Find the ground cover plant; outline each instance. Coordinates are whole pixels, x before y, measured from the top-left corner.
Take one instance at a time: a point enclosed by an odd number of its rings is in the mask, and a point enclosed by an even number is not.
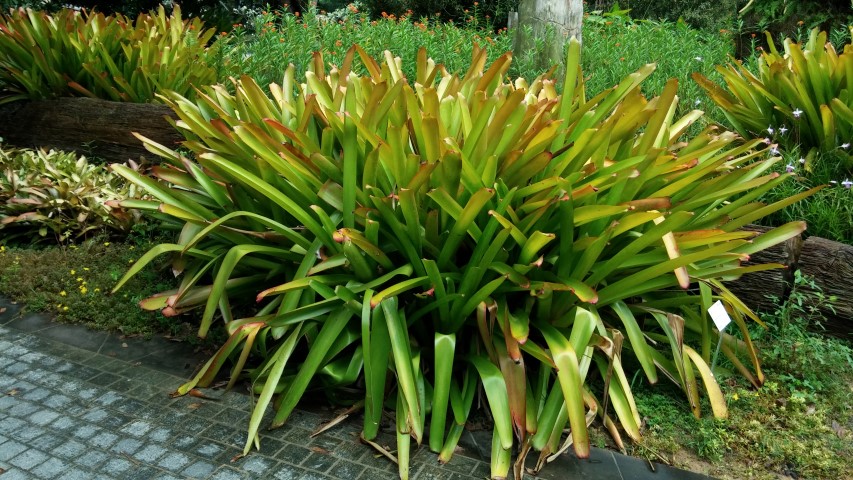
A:
[[[85,325],[100,330],[116,331],[126,335],[148,335],[164,333],[183,339],[192,339],[186,324],[139,308],[138,302],[175,283],[168,270],[150,268],[134,278],[124,291],[114,295],[109,293],[120,277],[151,245],[152,239],[136,234],[123,241],[101,236],[74,244],[35,246],[27,244],[5,244],[0,247],[0,294],[13,299],[30,311],[47,312],[59,321]]]
[[[0,150],[0,231],[4,243],[15,241],[62,243],[79,240],[99,234],[110,233],[127,234],[139,219],[140,213],[117,206],[114,202],[142,197],[145,192],[112,173],[106,166],[88,162],[86,158],[75,154],[52,150],[15,149],[3,146]]]
[[[206,87],[195,102],[174,94],[164,99],[180,117],[190,157],[143,138],[144,143],[165,162],[153,172],[159,183],[119,165],[114,170],[149,191],[156,201],[134,204],[170,217],[183,230],[177,242],[155,246],[134,265],[117,287],[162,253],[174,254],[174,270],[183,274],[180,287],[145,300],[144,306],[170,314],[203,308],[199,334],[204,337],[218,317],[232,336],[195,378],[178,389],[179,395],[210,384],[231,358],[229,387],[246,378],[258,396],[244,453],[250,450],[264,414],[276,397],[272,427],[281,426],[308,387],[322,385],[334,400],[365,408],[364,440],[375,439],[384,409],[395,410],[399,475],[406,479],[411,440],[426,441],[444,462],[452,455],[481,383],[494,423],[492,476],[505,477],[512,466],[512,445],[520,447],[514,473],[520,477],[524,458],[532,449],[541,452],[536,470],[557,453],[573,447],[578,456],[589,455],[588,424],[598,417],[621,446],[621,431],[638,440],[640,422],[625,368],[629,364],[653,383],[661,373],[683,391],[695,416],[701,416],[700,389],[707,397],[705,412],[724,419],[728,408],[708,366],[716,335],[704,311],[717,298],[727,303],[744,338],[725,335],[723,352],[737,371],[758,387],[764,379],[745,327],[750,313],[719,281],[760,267],[742,267],[739,262],[751,253],[800,233],[805,225],[796,221],[757,238],[737,228],[812,193],[806,192],[765,207],[755,199],[791,175],[770,173],[778,158],[767,158],[767,146],[757,140],[736,144],[737,135],[710,128],[691,139],[681,137],[702,112],[676,117],[676,81],[669,82],[659,98],[645,99],[639,86],[655,69],[650,64],[600,94],[588,97],[579,68],[580,47],[571,43],[563,95],[558,95],[552,78],[505,80],[512,56],[503,55],[487,69],[487,53],[476,48],[468,71],[451,75],[420,51],[413,76],[405,76],[400,60],[387,53],[381,63],[354,46],[339,67],[328,70],[322,55],[316,53],[301,84],[290,67],[267,95],[249,76],[235,81],[233,95],[222,86]],[[259,301],[255,315],[236,318],[230,304],[248,294]],[[362,386],[364,396],[348,396],[342,386]],[[356,51],[366,75],[355,73]]]
[[[215,32],[211,29],[205,30],[201,20],[182,20],[180,8],[176,5],[168,16],[162,6],[155,12],[140,15],[135,21],[119,14],[109,16],[99,13],[87,13],[65,8],[54,14],[20,8],[3,14],[0,23],[0,103],[24,99],[43,99],[61,96],[86,96],[117,101],[144,102],[154,101],[156,92],[168,89],[192,96],[193,86],[215,83],[217,71],[207,64],[208,51],[207,44]]]
[[[850,388],[853,383],[853,349],[849,341],[825,336],[814,331],[821,318],[809,306],[817,302],[829,301],[809,279],[797,274],[792,294],[788,300],[780,301],[778,310],[763,317],[770,328],[752,328],[752,335],[761,354],[763,368],[769,380],[760,390],[754,390],[735,377],[721,379],[728,385],[726,396],[731,407],[729,420],[696,419],[677,414],[683,407],[677,395],[641,387],[637,393],[638,409],[646,420],[645,443],[630,448],[634,454],[709,473],[717,478],[729,479],[752,478],[797,478],[826,479],[847,478],[853,446]]]

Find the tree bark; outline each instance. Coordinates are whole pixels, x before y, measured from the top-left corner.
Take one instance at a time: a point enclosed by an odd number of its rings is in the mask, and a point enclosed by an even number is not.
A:
[[[20,147],[53,148],[76,152],[83,155],[99,157],[109,162],[122,162],[130,159],[137,160],[141,155],[155,161],[154,155],[147,152],[140,141],[130,132],[136,132],[173,149],[185,138],[168,122],[167,117],[178,119],[169,107],[159,104],[141,104],[116,102],[87,98],[60,98],[53,100],[16,102],[0,106],[0,135],[5,143]]]
[[[547,69],[554,65],[561,65],[565,62],[564,53],[564,46],[573,35],[580,41],[583,16],[583,4],[581,0],[521,0],[518,15],[518,24],[513,51],[516,56],[531,55],[535,66],[541,69]]]
[[[838,333],[849,339],[853,333],[853,246],[817,237],[810,237],[803,243],[800,259],[799,266],[802,273],[812,278],[821,291],[822,297],[815,292],[809,296],[809,302],[808,306],[817,309],[825,319],[822,326],[832,333]],[[835,301],[824,301],[830,297],[835,297]]]

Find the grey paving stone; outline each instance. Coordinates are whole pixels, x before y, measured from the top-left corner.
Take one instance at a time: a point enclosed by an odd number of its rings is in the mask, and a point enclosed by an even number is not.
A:
[[[21,429],[25,428],[26,424],[27,423],[22,420],[11,415],[10,417],[4,420],[4,422],[0,423],[0,433],[12,435],[16,432],[20,431]]]
[[[69,440],[55,449],[52,453],[66,459],[71,459],[75,458],[84,452],[88,448],[81,443],[74,440]]]
[[[53,393],[42,402],[45,406],[56,409],[60,409],[72,403],[72,399],[64,395]]]
[[[108,432],[104,432],[102,431],[90,439],[89,442],[90,444],[102,449],[106,449],[113,445],[119,438],[119,436],[115,434]]]
[[[226,450],[226,447],[218,443],[202,439],[198,441],[192,451],[195,454],[207,459],[214,459],[221,456]]]
[[[26,472],[16,468],[13,468],[6,471],[3,475],[3,480],[28,480],[34,478],[36,478]]]
[[[145,435],[153,428],[152,424],[146,421],[139,420],[135,420],[127,424],[118,431],[128,434],[138,438]]]
[[[155,463],[161,456],[167,452],[166,449],[159,445],[148,444],[134,454],[134,458],[146,463],[151,464]]]
[[[361,472],[361,475],[356,479],[361,480],[383,480],[389,478],[389,472],[367,467]]]
[[[152,441],[163,443],[165,443],[177,436],[174,430],[164,427],[157,427],[150,431],[145,435],[146,438]]]
[[[27,442],[29,445],[43,451],[49,452],[63,443],[66,440],[52,432],[50,432]]]
[[[134,468],[134,464],[128,460],[121,458],[110,458],[100,469],[102,472],[114,478],[123,478],[125,473]]]
[[[347,461],[339,461],[326,473],[336,478],[343,480],[352,480],[358,478],[363,473],[366,468],[364,466]]]
[[[209,480],[239,480],[244,477],[241,473],[237,471],[227,467],[221,467],[208,477]]]
[[[21,402],[18,402],[17,404],[7,410],[10,415],[17,418],[21,418],[26,417],[34,413],[40,409],[39,405]]]
[[[304,475],[307,471],[299,467],[292,466],[290,465],[280,464],[279,469],[275,473],[273,477],[278,480],[294,480],[298,479]]]
[[[137,439],[129,438],[124,438],[115,443],[110,449],[110,451],[121,454],[133,454],[143,446],[143,442]]]
[[[47,397],[51,394],[50,390],[43,388],[37,388],[30,391],[21,396],[21,398],[31,401],[37,402]]]
[[[327,472],[337,460],[336,458],[328,454],[313,452],[305,459],[301,466],[308,469],[323,472]]]
[[[31,472],[40,478],[49,479],[58,478],[68,469],[69,465],[65,462],[57,458],[53,457],[47,460],[33,469]]]
[[[4,443],[0,445],[0,461],[7,462],[14,458],[19,454],[27,450],[28,448],[27,446],[14,440],[9,440]]]
[[[107,387],[116,382],[122,378],[114,374],[105,372],[88,379],[88,382],[92,384],[98,385],[103,387]]]
[[[141,465],[137,465],[121,479],[124,480],[151,480],[158,479],[164,475],[164,472],[158,469],[152,467]]]
[[[100,422],[105,419],[110,415],[108,411],[102,408],[97,407],[92,407],[81,419],[87,422],[96,423]]]
[[[32,449],[28,449],[19,453],[8,460],[11,464],[24,470],[27,471],[33,468],[48,459],[48,456],[44,453],[38,450]]]
[[[14,435],[19,440],[26,442],[31,441],[47,433],[47,430],[41,427],[30,424],[27,424],[26,427],[21,430]]]
[[[276,469],[278,463],[274,460],[254,455],[247,458],[243,459],[238,463],[235,466],[240,469],[257,475],[265,476]]]
[[[41,410],[31,415],[28,419],[32,423],[43,426],[48,424],[52,422],[60,416],[60,413],[50,410]]]
[[[89,450],[75,459],[73,461],[84,468],[95,470],[105,461],[109,458],[109,455],[99,450]]]
[[[192,460],[188,455],[177,452],[170,452],[160,458],[157,464],[162,468],[174,472],[178,472],[188,465]]]
[[[312,452],[307,448],[291,444],[286,444],[275,456],[276,459],[295,465],[301,464]]]
[[[307,471],[301,476],[297,478],[300,480],[328,480],[333,478],[333,477],[317,472],[311,471]]]
[[[93,425],[83,424],[79,428],[72,432],[73,436],[80,439],[88,439],[92,437],[98,433],[101,429],[98,427]]]
[[[212,463],[204,461],[197,461],[184,469],[181,473],[185,476],[194,479],[198,479],[205,478],[216,469],[216,465]]]

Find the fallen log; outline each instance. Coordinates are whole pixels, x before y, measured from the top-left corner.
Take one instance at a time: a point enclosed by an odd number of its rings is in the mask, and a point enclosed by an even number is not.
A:
[[[853,331],[853,246],[818,237],[810,237],[804,241],[800,254],[799,268],[801,272],[814,280],[814,284],[821,289],[822,298],[814,292],[809,296],[809,306],[817,309],[825,319],[822,325],[830,333],[852,339]],[[831,301],[821,301],[820,298],[826,299],[835,298]],[[808,293],[809,287],[802,287]]]
[[[141,155],[152,161],[156,161],[156,157],[146,151],[139,140],[130,132],[137,132],[172,149],[184,140],[180,133],[167,121],[165,117],[177,118],[170,108],[161,104],[147,104],[116,102],[89,98],[60,98],[54,100],[20,101],[0,106],[0,135],[4,142],[19,147],[42,148],[52,148],[76,152],[82,155],[102,158],[108,163],[125,161],[129,159],[138,160]]]

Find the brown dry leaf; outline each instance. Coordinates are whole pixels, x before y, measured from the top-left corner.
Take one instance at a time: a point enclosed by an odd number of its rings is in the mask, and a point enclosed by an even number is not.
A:
[[[197,409],[201,407],[202,405],[202,403],[192,403],[188,405],[189,410],[190,409]]]
[[[7,307],[0,307],[0,314],[5,313],[7,309],[5,308]],[[1,471],[0,473],[2,473]]]
[[[192,397],[200,398],[204,399],[209,400],[215,400],[211,398],[206,396],[203,393],[197,389],[192,389],[187,393]]]
[[[8,392],[7,395],[10,396],[15,396],[19,394],[20,392],[18,389],[14,388]]]
[[[331,453],[327,450],[321,447],[317,446],[312,446],[314,447],[310,447],[310,450],[316,453],[327,455]]]

